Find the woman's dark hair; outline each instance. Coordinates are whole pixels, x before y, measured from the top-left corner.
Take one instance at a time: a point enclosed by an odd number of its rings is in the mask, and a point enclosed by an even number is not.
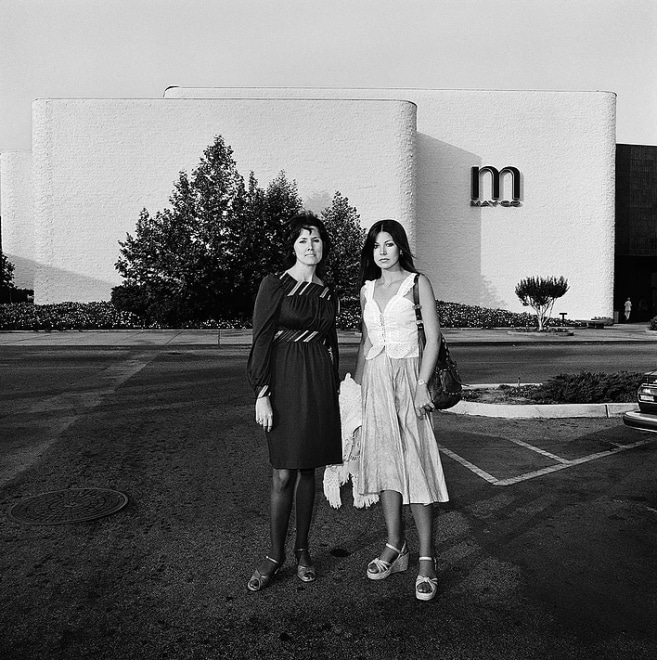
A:
[[[398,221],[391,219],[385,219],[376,222],[370,227],[361,254],[361,263],[359,275],[359,289],[368,280],[380,278],[381,270],[374,262],[374,246],[377,237],[382,231],[390,234],[393,240],[400,250],[400,257],[399,261],[402,268],[407,271],[415,273],[418,272],[415,266],[404,227]]]
[[[323,223],[316,215],[311,212],[301,212],[290,219],[287,225],[286,230],[284,263],[286,268],[292,267],[296,262],[296,255],[294,249],[294,244],[303,230],[311,231],[316,228],[322,241],[323,247],[322,254],[322,258],[317,268],[318,274],[322,273],[327,262],[327,257],[331,249],[331,241],[327,231]]]

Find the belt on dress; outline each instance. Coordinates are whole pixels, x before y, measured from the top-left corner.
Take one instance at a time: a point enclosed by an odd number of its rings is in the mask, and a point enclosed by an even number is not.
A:
[[[298,330],[278,330],[274,336],[274,343],[295,342],[301,342],[305,343],[312,342],[324,342],[324,337],[319,332],[307,330],[302,331]]]

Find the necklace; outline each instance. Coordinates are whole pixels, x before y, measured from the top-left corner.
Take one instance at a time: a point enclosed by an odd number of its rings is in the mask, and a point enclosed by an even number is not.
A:
[[[382,278],[381,280],[381,285],[387,288],[391,287],[391,286],[400,282],[404,279],[403,277],[392,281],[388,283],[384,282]]]

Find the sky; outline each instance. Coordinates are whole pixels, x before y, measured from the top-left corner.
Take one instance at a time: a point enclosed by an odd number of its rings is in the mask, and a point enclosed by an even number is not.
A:
[[[31,147],[31,101],[36,98],[160,98],[167,86],[202,87],[361,87],[378,88],[600,90],[617,93],[617,143],[657,145],[657,0],[0,0],[0,151],[29,151]]]

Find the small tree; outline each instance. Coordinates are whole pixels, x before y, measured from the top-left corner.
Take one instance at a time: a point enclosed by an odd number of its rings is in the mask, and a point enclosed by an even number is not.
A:
[[[569,288],[567,280],[563,276],[559,277],[550,276],[545,278],[541,277],[529,277],[520,281],[516,286],[515,292],[522,304],[533,308],[536,314],[538,323],[538,330],[542,331],[545,327],[550,316],[556,299],[561,297],[567,292]]]
[[[8,260],[4,254],[0,250],[0,287],[12,288],[14,285],[14,272],[15,268],[13,264]]]
[[[141,212],[134,236],[128,234],[125,241],[120,243],[122,257],[116,262],[116,268],[126,281],[124,285],[140,293],[154,320],[175,324],[187,319],[203,319],[218,314],[229,305],[226,295],[231,289],[231,245],[241,230],[239,222],[244,203],[245,188],[243,179],[237,170],[231,147],[225,143],[220,135],[204,152],[199,164],[189,177],[184,171],[180,173],[169,201],[170,207],[156,213],[153,218],[145,208]]]

